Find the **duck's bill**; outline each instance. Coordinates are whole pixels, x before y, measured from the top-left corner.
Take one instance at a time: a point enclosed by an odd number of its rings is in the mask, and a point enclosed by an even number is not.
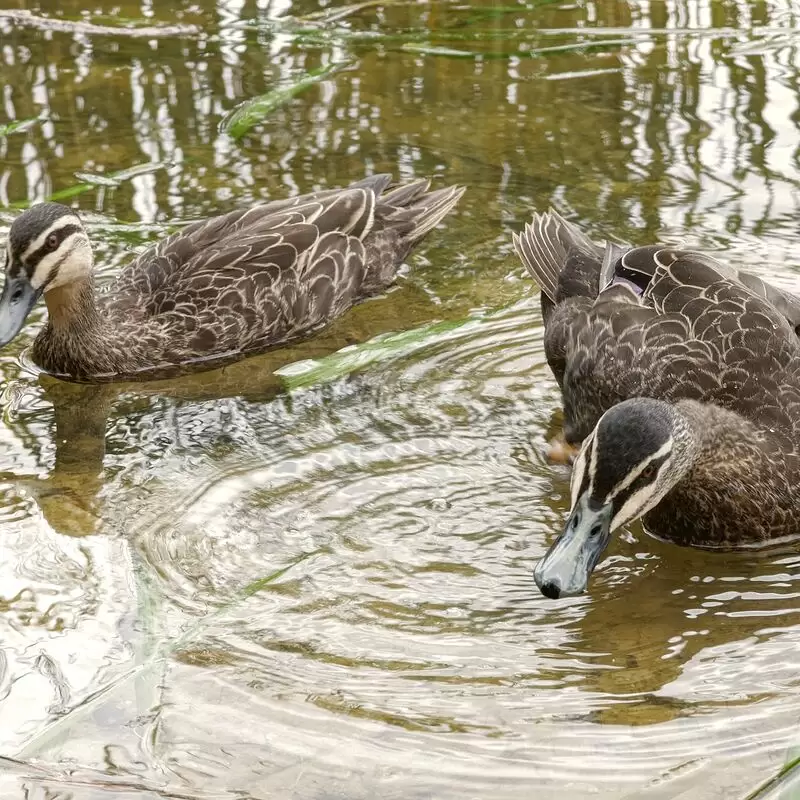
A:
[[[535,568],[534,579],[542,594],[551,599],[581,594],[586,590],[590,576],[607,545],[609,539],[612,508],[611,504],[597,508],[590,507],[588,496],[584,495],[580,498],[566,524],[565,529]]]
[[[41,295],[41,291],[33,288],[27,278],[17,277],[11,277],[7,275],[0,301],[0,347],[6,345],[16,337],[22,328],[29,313]]]

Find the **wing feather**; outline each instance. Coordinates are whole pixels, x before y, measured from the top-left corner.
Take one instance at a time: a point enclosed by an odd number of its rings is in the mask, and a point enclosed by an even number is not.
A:
[[[597,270],[600,276],[597,294],[587,299],[578,285],[570,296],[558,297],[569,262],[562,249],[554,251],[546,248],[556,237],[541,214],[514,242],[519,255],[549,297],[555,281],[557,302],[546,318],[545,346],[549,363],[564,395],[566,437],[577,444],[590,433],[605,410],[629,397],[650,396],[674,401],[688,398],[717,403],[763,426],[773,426],[782,435],[800,436],[800,341],[794,328],[800,323],[800,300],[750,275],[736,271],[707,254],[656,246],[629,249],[620,255],[607,247]]]
[[[429,180],[422,179],[390,189],[391,175],[376,175],[342,189],[334,189],[266,203],[191,224],[145,251],[120,274],[106,300],[107,307],[157,327],[181,349],[199,354],[262,349],[300,338],[331,320],[364,297],[383,290],[394,280],[397,269],[410,250],[454,208],[465,190],[456,186],[429,192]]]

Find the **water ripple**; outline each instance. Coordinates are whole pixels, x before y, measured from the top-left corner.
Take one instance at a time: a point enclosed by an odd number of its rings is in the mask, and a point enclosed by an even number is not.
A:
[[[175,697],[167,716],[180,731],[187,713],[210,720],[223,697],[230,717],[212,750],[250,759],[249,732],[269,718],[267,760],[253,771],[274,781],[300,759],[307,765],[297,787],[315,787],[325,773],[332,780],[364,781],[364,797],[413,752],[419,791],[458,797],[460,785],[503,798],[536,779],[544,792],[565,783],[604,793],[613,786],[645,784],[702,752],[704,759],[773,752],[790,736],[799,707],[792,661],[798,638],[792,576],[796,558],[717,555],[675,548],[634,531],[614,544],[589,595],[554,605],[536,594],[530,571],[565,514],[566,476],[542,464],[541,446],[557,398],[540,356],[541,341],[527,302],[430,346],[411,360],[396,362],[340,388],[335,405],[325,403],[326,389],[306,390],[293,406],[290,429],[281,409],[253,403],[243,413],[250,446],[204,464],[193,474],[193,490],[178,498],[172,489],[180,462],[168,459],[153,474],[163,487],[150,498],[157,508],[167,495],[175,513],[154,523],[145,516],[135,536],[141,557],[157,569],[163,597],[178,624],[189,614],[200,621],[190,640],[173,653]],[[305,552],[314,555],[252,593],[247,589]],[[209,778],[222,780],[223,768],[205,764]],[[187,756],[178,749],[172,756],[183,769]]]

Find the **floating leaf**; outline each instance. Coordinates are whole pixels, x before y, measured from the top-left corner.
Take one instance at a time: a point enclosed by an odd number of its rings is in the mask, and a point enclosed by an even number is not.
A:
[[[263,121],[267,116],[305,90],[329,77],[345,67],[351,65],[354,61],[342,61],[309,72],[302,75],[289,85],[277,88],[265,94],[246,101],[234,108],[220,123],[219,130],[237,139],[244,135],[255,125]]]

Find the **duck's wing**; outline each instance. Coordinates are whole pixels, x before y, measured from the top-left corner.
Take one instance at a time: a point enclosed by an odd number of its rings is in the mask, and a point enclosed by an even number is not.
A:
[[[660,244],[633,248],[628,245],[607,242],[603,248],[552,209],[546,213],[534,213],[532,221],[518,234],[511,234],[515,250],[523,264],[542,290],[544,303],[548,307],[572,297],[594,297],[613,284],[625,283],[633,290],[643,295],[659,266],[656,254],[669,249]],[[800,334],[800,299],[791,293],[773,286],[753,273],[734,269],[705,254],[691,251],[696,262],[712,265],[721,277],[742,284],[775,307]]]
[[[572,327],[572,339],[566,347],[564,385],[565,417],[576,441],[589,434],[600,415],[617,402],[631,397],[646,396],[669,400],[690,399],[716,403],[776,431],[793,431],[800,418],[800,345],[792,323],[771,302],[732,276],[729,268],[704,254],[662,248],[648,255],[656,262],[652,277],[641,295],[627,284],[627,277],[603,290],[591,308],[583,310],[579,328]]]
[[[455,186],[429,193],[424,179],[385,193],[391,176],[376,176],[348,187],[260,205],[191,225],[143,253],[118,279],[107,301],[120,309],[131,306],[173,335],[185,337],[187,350],[203,353],[252,350],[277,345],[312,332],[364,296],[386,287],[393,277],[402,255],[454,207],[464,190]],[[378,275],[372,264],[375,255],[382,256]]]
[[[618,254],[607,249],[600,280],[600,291],[615,283],[628,283],[638,288],[642,293],[646,291],[660,265],[658,254],[673,252],[661,244],[642,247],[632,248]],[[692,251],[680,250],[685,253],[692,252],[692,263],[704,265],[714,270],[722,279],[741,284],[771,304],[791,325],[800,335],[800,298],[786,291],[773,286],[755,274],[733,268],[704,253]]]
[[[366,251],[366,269],[362,285],[365,295],[381,291],[394,279],[398,267],[413,248],[439,224],[455,207],[465,191],[464,187],[452,186],[429,192],[430,183],[426,178],[393,188],[376,197],[373,225],[367,235],[362,237]]]
[[[209,271],[225,274],[226,263],[235,272],[240,264],[247,261],[238,248],[246,243],[250,247],[253,259],[257,261],[274,246],[277,232],[283,227],[306,223],[321,228],[331,228],[334,221],[346,232],[351,232],[358,237],[373,221],[376,195],[383,191],[390,182],[390,175],[379,175],[353,185],[347,190],[333,190],[273,201],[192,223],[147,249],[123,269],[112,287],[111,294],[116,298],[127,297],[137,302],[169,287],[171,283],[191,282],[194,274]],[[294,228],[287,231],[287,243],[303,248],[309,245],[308,230],[302,232]],[[230,263],[223,257],[226,252],[231,252]],[[290,266],[293,262],[284,260],[279,263]],[[260,240],[261,248],[251,250]]]
[[[754,274],[743,271],[737,271],[737,279],[757,295],[767,300],[771,305],[777,309],[792,326],[797,334],[800,335],[800,298],[788,292],[770,284]]]
[[[794,441],[800,432],[800,341],[791,318],[797,313],[797,300],[751,275],[737,271],[735,280],[728,277],[728,269],[715,260],[699,253],[665,250],[657,255],[661,264],[648,291],[649,297],[664,320],[679,315],[687,321],[689,336],[683,348],[708,353],[705,365],[692,371],[692,362],[699,364],[700,359],[680,358],[668,368],[676,382],[673,390],[668,387],[668,378],[662,378],[658,390],[671,399],[683,396],[683,386],[690,384],[689,391],[700,391],[702,399],[735,411],[778,436],[789,436]],[[669,358],[672,350],[662,350],[662,358]],[[744,284],[743,276],[752,286]]]

